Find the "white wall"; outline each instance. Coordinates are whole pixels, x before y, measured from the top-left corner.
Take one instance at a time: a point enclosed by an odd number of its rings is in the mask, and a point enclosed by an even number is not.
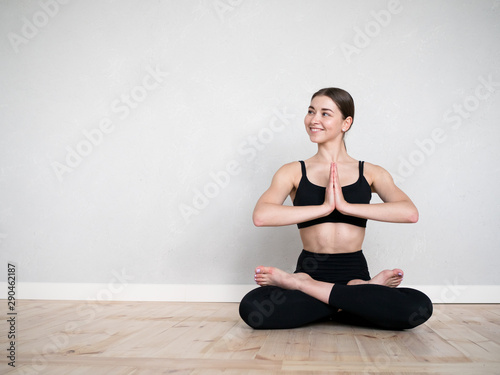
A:
[[[353,157],[385,166],[416,203],[422,216],[415,226],[369,222],[364,248],[372,274],[391,266],[406,270],[406,283],[421,285],[500,285],[500,244],[499,152],[500,129],[500,5],[498,1],[346,1],[316,0],[68,1],[43,0],[0,2],[0,281],[6,281],[7,262],[17,262],[18,282],[43,283],[105,283],[123,271],[132,284],[251,284],[253,266],[264,263],[292,270],[301,247],[296,227],[254,228],[250,216],[257,198],[267,188],[274,172],[284,163],[309,157],[316,151],[303,130],[303,118],[312,92],[327,86],[341,86],[353,95],[358,113],[346,142]]]

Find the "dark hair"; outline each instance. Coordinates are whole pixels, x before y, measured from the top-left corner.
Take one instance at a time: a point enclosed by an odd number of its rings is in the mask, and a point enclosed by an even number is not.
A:
[[[339,88],[332,87],[330,88],[324,88],[318,91],[312,96],[311,100],[318,96],[325,96],[330,98],[337,106],[341,112],[344,119],[350,116],[354,122],[354,116],[355,110],[354,101],[352,97],[348,92],[344,90]]]

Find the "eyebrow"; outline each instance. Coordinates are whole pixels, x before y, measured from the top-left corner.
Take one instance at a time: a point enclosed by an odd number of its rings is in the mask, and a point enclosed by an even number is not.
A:
[[[333,113],[334,111],[328,108],[321,108],[321,111],[329,111]],[[310,109],[316,109],[312,106],[309,106]]]

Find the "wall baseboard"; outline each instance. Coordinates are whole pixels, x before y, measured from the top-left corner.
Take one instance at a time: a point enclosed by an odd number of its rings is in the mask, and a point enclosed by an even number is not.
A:
[[[81,300],[104,301],[171,301],[194,302],[239,302],[246,293],[256,287],[256,285],[216,285],[178,284],[134,284],[124,283],[120,284],[104,283],[100,284],[84,283],[50,283],[24,282],[16,285],[16,299],[54,300]],[[500,285],[453,285],[430,285],[410,286],[427,294],[434,303],[500,303]],[[0,283],[1,298],[6,300],[8,291],[6,282]]]

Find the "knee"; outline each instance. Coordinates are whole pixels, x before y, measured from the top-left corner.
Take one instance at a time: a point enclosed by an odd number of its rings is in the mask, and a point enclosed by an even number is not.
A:
[[[408,315],[408,328],[414,328],[424,323],[432,316],[433,310],[433,306],[432,302],[427,295],[419,291],[419,298],[416,298],[414,303],[413,303]]]
[[[245,296],[240,303],[239,308],[239,314],[241,318],[246,324],[255,329],[263,329],[276,328],[279,318],[279,306],[283,301],[279,297],[281,292],[270,287],[266,288],[262,287],[252,291]]]
[[[252,328],[257,329],[262,328],[265,322],[265,318],[263,314],[255,308],[254,304],[246,297],[240,302],[239,309],[239,314],[241,318],[246,324]]]

